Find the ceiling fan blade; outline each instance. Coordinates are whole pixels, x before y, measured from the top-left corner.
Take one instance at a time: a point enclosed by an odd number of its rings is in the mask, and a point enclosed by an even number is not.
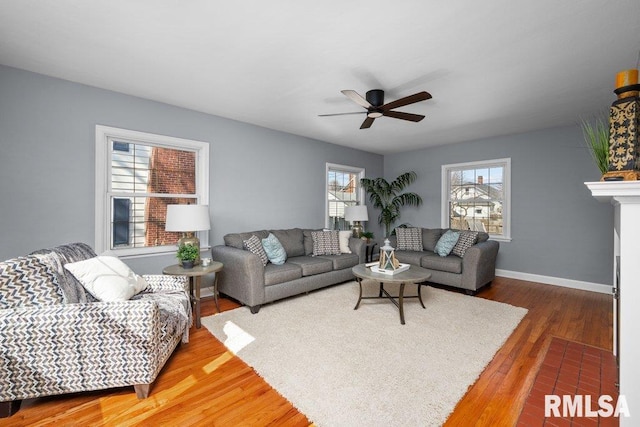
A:
[[[367,117],[362,124],[360,128],[361,129],[365,129],[370,128],[373,123],[375,119],[370,117]]]
[[[362,106],[365,108],[369,108],[373,106],[364,98],[356,92],[352,90],[342,90],[341,93],[342,93],[353,101]]]
[[[381,113],[385,116],[414,122],[418,122],[425,118],[425,116],[416,114],[402,112],[392,111],[384,111]]]
[[[352,112],[338,113],[324,114],[320,114],[317,116],[322,117],[333,116],[348,115],[352,115],[359,114],[357,115],[365,114],[368,112],[366,111],[361,111],[359,112]]]
[[[391,102],[386,104],[381,107],[382,110],[389,110],[393,109],[414,103],[426,100],[432,98],[431,94],[425,91],[423,91]]]

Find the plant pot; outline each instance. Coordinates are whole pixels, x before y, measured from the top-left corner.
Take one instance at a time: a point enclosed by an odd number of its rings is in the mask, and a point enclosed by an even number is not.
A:
[[[187,261],[188,260],[183,260],[182,263],[183,268],[185,269],[189,269],[193,268],[194,264],[194,261],[191,260]]]

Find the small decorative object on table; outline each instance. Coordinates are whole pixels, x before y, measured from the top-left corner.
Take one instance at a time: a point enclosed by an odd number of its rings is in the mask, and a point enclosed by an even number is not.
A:
[[[366,231],[361,233],[361,238],[366,241],[367,244],[371,243],[371,241],[374,237],[374,233],[369,231]]]
[[[183,244],[179,246],[176,256],[181,262],[184,269],[193,268],[195,260],[199,257],[199,248],[190,244]]]
[[[401,264],[395,257],[395,252],[394,248],[390,245],[390,241],[387,239],[385,239],[384,244],[380,251],[380,257],[379,262],[377,266],[372,266],[371,269],[372,271],[385,274],[392,274],[397,273],[408,270],[410,266],[409,264]]]

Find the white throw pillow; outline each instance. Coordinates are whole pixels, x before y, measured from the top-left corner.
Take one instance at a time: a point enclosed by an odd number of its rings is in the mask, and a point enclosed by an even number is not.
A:
[[[136,294],[146,289],[147,283],[144,278],[134,273],[126,264],[116,257],[110,256],[99,256],[85,260],[63,265],[94,297],[103,302],[124,301],[129,299]]]
[[[339,244],[340,252],[348,254],[352,253],[349,247],[349,238],[353,235],[352,231],[346,230],[348,231],[339,231]]]

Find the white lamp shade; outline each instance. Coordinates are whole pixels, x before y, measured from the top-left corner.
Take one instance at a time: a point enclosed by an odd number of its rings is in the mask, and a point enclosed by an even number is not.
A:
[[[165,229],[166,231],[185,232],[190,232],[210,229],[209,210],[209,205],[167,205],[167,211]]]
[[[345,207],[345,221],[368,221],[368,213],[366,205],[357,205],[353,206]]]

